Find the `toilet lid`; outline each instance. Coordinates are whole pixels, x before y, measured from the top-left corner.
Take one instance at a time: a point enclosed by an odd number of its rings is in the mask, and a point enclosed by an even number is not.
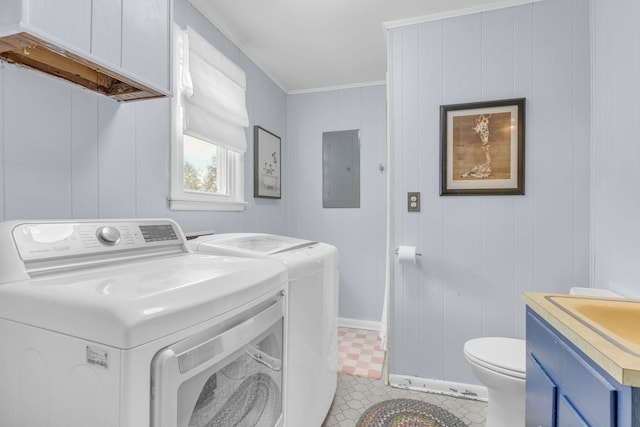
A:
[[[470,340],[465,343],[464,347],[464,351],[468,358],[488,368],[504,374],[525,379],[526,363],[526,342],[523,340],[510,338],[496,337],[485,337]]]

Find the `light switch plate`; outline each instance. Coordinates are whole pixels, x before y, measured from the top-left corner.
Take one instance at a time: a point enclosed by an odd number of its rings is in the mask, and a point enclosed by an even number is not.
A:
[[[408,197],[407,199],[408,203],[407,208],[409,212],[420,212],[420,192],[408,192]]]

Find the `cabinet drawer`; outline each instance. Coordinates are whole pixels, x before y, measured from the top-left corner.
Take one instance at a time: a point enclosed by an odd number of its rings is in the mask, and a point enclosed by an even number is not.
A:
[[[539,363],[549,375],[557,386],[559,395],[569,396],[573,407],[584,419],[588,425],[599,426],[615,426],[617,414],[617,392],[615,387],[601,374],[586,362],[586,356],[580,355],[561,338],[552,331],[538,316],[530,312],[527,315],[527,352],[532,353]],[[560,427],[564,425],[558,420]]]

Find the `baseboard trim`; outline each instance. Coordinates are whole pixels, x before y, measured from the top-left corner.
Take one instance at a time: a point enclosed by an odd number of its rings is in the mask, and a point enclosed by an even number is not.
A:
[[[338,318],[338,326],[341,327],[357,329],[361,329],[377,331],[381,331],[381,322],[370,321],[354,319],[344,318]]]
[[[393,387],[445,395],[473,400],[484,401],[488,401],[488,396],[486,387],[477,385],[460,383],[410,376],[393,374],[389,374],[389,384]]]

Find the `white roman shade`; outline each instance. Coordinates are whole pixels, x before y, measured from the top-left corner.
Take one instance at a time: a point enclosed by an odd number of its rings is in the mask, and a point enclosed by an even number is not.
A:
[[[246,130],[249,124],[245,98],[246,86],[245,72],[227,58],[190,27],[184,32],[182,50],[183,54],[181,84],[182,88],[184,133],[237,152],[244,153],[247,147]]]

